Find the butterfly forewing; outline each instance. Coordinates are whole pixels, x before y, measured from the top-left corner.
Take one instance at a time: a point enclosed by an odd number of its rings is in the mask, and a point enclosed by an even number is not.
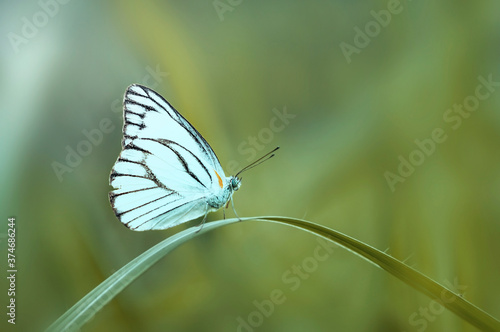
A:
[[[220,174],[224,172],[217,157],[210,146],[206,141],[188,121],[179,113],[161,96],[152,90],[139,85],[132,85],[127,90],[124,101],[124,117],[125,121],[123,130],[124,134],[124,138],[121,146],[125,146],[136,138],[143,138],[162,139],[180,143],[186,149],[190,151],[195,155],[202,157],[202,159]]]

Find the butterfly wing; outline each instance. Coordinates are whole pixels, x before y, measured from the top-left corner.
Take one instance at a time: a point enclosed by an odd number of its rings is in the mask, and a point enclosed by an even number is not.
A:
[[[132,85],[127,89],[124,102],[124,121],[122,151],[111,172],[110,183],[116,189],[110,193],[110,202],[117,216],[127,227],[136,230],[165,229],[206,214],[209,210],[207,199],[220,184],[216,172],[225,179],[221,165],[211,147],[189,122],[185,119],[164,99],[154,91],[139,85]]]
[[[198,131],[158,93],[146,87],[135,84],[128,87],[126,92],[124,102],[124,120],[122,147],[124,147],[133,140],[137,138],[141,138],[164,139],[176,142],[181,142],[184,147],[205,161],[221,175],[224,173],[216,155],[208,143]]]

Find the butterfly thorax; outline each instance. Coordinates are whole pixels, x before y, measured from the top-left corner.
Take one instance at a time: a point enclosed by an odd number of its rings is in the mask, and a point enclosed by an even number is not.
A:
[[[226,178],[226,182],[223,187],[218,193],[213,195],[207,199],[207,203],[214,211],[217,210],[226,204],[232,196],[233,192],[238,190],[241,184],[241,179],[240,179],[233,176]]]

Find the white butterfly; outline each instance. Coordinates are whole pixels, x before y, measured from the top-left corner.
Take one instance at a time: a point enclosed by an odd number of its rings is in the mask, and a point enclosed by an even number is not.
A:
[[[239,189],[242,179],[237,177],[241,172],[250,168],[272,157],[277,148],[243,169],[234,176],[226,177],[217,156],[207,142],[192,125],[169,104],[164,98],[154,91],[144,86],[134,84],[128,87],[124,99],[124,118],[122,150],[112,169],[109,184],[115,188],[109,195],[110,202],[118,219],[129,228],[137,231],[165,229],[204,215],[203,223],[208,213],[219,209],[231,201],[233,192]]]

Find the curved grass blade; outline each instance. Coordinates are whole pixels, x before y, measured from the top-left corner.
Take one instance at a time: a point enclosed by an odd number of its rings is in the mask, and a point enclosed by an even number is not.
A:
[[[304,230],[332,241],[385,270],[422,293],[437,301],[445,307],[479,329],[486,331],[500,331],[500,322],[491,316],[464,299],[460,295],[453,292],[417,271],[387,254],[366,244],[346,235],[323,226],[299,219],[283,217],[256,217],[252,218],[241,218],[241,220],[257,220],[284,224]],[[183,243],[199,235],[219,227],[237,222],[239,219],[227,219],[204,224],[203,228],[197,227],[192,227],[170,237],[151,248],[130,262],[111,276],[89,293],[51,325],[47,331],[71,331],[78,330],[106,304],[143,273],[168,253]]]
[[[500,331],[500,322],[490,315],[463,298],[460,294],[455,293],[407,265],[387,254],[377,249],[346,235],[323,226],[314,223],[299,219],[284,217],[265,217],[266,221],[271,221],[284,224],[304,230],[323,237],[334,242],[385,270],[417,290],[428,296],[459,316],[474,326],[484,331]]]
[[[176,234],[164,240],[135,258],[96,287],[54,322],[46,331],[77,331],[100,310],[126,287],[172,250],[189,240],[197,236],[224,225],[235,223],[239,219],[226,219],[203,224],[201,228],[198,226],[192,227]]]

